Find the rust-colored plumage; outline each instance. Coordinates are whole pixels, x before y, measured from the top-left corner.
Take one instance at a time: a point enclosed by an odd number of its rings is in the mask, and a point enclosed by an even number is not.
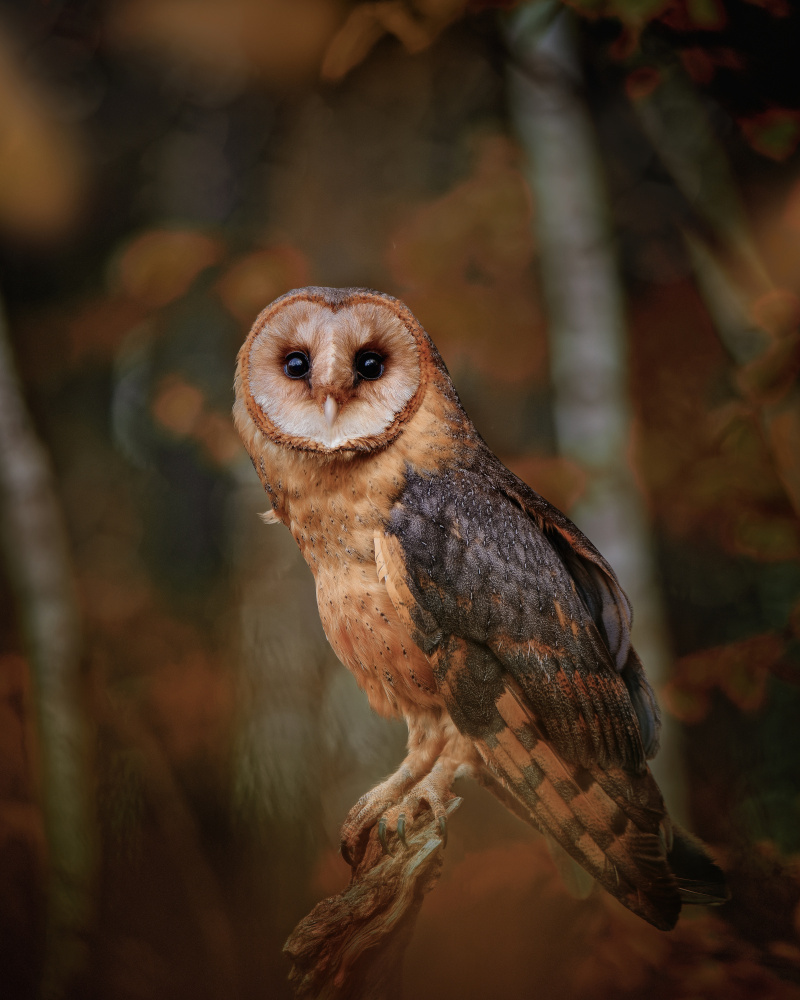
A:
[[[259,316],[238,357],[235,421],[279,520],[289,527],[315,577],[320,614],[329,641],[380,714],[405,716],[409,727],[409,753],[399,770],[356,804],[343,827],[343,851],[353,858],[373,824],[399,835],[425,805],[443,820],[456,772],[476,773],[521,815],[548,834],[621,902],[660,928],[673,927],[683,901],[711,902],[726,898],[722,875],[699,844],[672,824],[645,761],[657,751],[659,719],[656,702],[630,640],[631,608],[610,566],[570,521],[506,469],[477,434],[458,399],[443,362],[415,318],[401,302],[371,290],[307,288],[284,295]]]

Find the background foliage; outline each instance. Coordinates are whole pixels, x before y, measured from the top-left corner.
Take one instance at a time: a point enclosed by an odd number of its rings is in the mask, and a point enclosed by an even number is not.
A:
[[[229,421],[234,356],[256,313],[281,292],[309,283],[372,286],[402,297],[434,338],[480,431],[516,473],[569,513],[591,492],[593,471],[559,452],[553,409],[551,325],[541,275],[544,246],[507,71],[518,60],[508,42],[512,2],[303,0],[31,0],[3,3],[0,24],[0,249],[3,294],[21,387],[54,471],[55,493],[66,527],[80,618],[79,711],[91,753],[84,761],[92,911],[81,931],[85,957],[59,978],[68,997],[137,998],[289,996],[281,943],[314,901],[346,880],[336,830],[351,803],[400,759],[404,729],[375,719],[323,640],[309,575],[286,532],[263,527],[254,514],[267,505]],[[600,892],[581,902],[567,894],[542,842],[472,785],[453,821],[443,880],[426,902],[407,962],[407,996],[778,998],[800,996],[800,426],[797,379],[800,362],[800,106],[796,62],[800,18],[785,0],[572,0],[576,92],[590,119],[628,331],[620,353],[632,423],[625,458],[648,517],[672,666],[661,693],[666,715],[680,723],[676,754],[690,823],[728,868],[734,900],[723,909],[686,915],[672,935],[657,933]],[[55,858],[45,803],[62,792],[39,779],[49,738],[10,556],[0,582],[0,979],[13,997],[33,996],[47,963],[47,904]],[[531,2],[548,18],[562,8]]]

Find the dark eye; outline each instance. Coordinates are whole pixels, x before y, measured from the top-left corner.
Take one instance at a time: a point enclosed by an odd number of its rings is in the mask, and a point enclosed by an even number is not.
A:
[[[285,359],[284,370],[285,374],[290,378],[295,379],[300,379],[306,376],[310,369],[310,363],[306,354],[300,351],[296,351],[288,354]]]
[[[375,352],[367,351],[362,353],[356,358],[355,367],[356,373],[362,378],[366,380],[374,380],[379,378],[383,374],[384,368],[384,361],[382,356]]]

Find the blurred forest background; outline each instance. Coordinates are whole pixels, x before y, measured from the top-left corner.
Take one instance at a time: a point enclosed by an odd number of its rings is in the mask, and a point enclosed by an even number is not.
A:
[[[378,720],[326,644],[317,616],[311,578],[288,533],[255,517],[268,505],[230,423],[234,356],[256,314],[277,295],[304,284],[367,285],[402,297],[438,344],[476,426],[511,468],[579,522],[617,569],[637,611],[636,640],[660,691],[666,726],[658,773],[673,811],[709,843],[729,873],[733,900],[722,909],[685,913],[674,933],[658,933],[599,891],[583,902],[567,893],[542,841],[471,783],[452,822],[443,878],[425,903],[406,962],[405,996],[427,998],[784,998],[800,996],[800,79],[800,14],[788,0],[472,0],[3,0],[0,6],[0,509],[0,994],[115,1000],[289,997],[283,941],[314,902],[347,884],[337,831],[350,805],[401,759],[405,727]]]

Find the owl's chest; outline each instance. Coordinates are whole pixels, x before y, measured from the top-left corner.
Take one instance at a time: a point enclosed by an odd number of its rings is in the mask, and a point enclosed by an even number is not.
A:
[[[386,716],[404,715],[413,710],[439,708],[443,703],[438,693],[430,663],[400,622],[383,583],[378,580],[374,559],[370,562],[326,567],[317,575],[317,598],[320,615],[326,634],[338,657],[352,672],[367,695],[373,709]]]
[[[328,639],[340,660],[348,667],[366,693],[373,709],[386,716],[402,715],[413,708],[439,708],[442,704],[429,662],[411,638],[394,609],[384,584],[378,579],[374,543],[375,532],[385,528],[391,508],[392,485],[375,480],[349,485],[344,490],[331,488],[335,484],[316,482],[317,490],[301,491],[288,505],[290,529],[315,577],[319,614]]]

